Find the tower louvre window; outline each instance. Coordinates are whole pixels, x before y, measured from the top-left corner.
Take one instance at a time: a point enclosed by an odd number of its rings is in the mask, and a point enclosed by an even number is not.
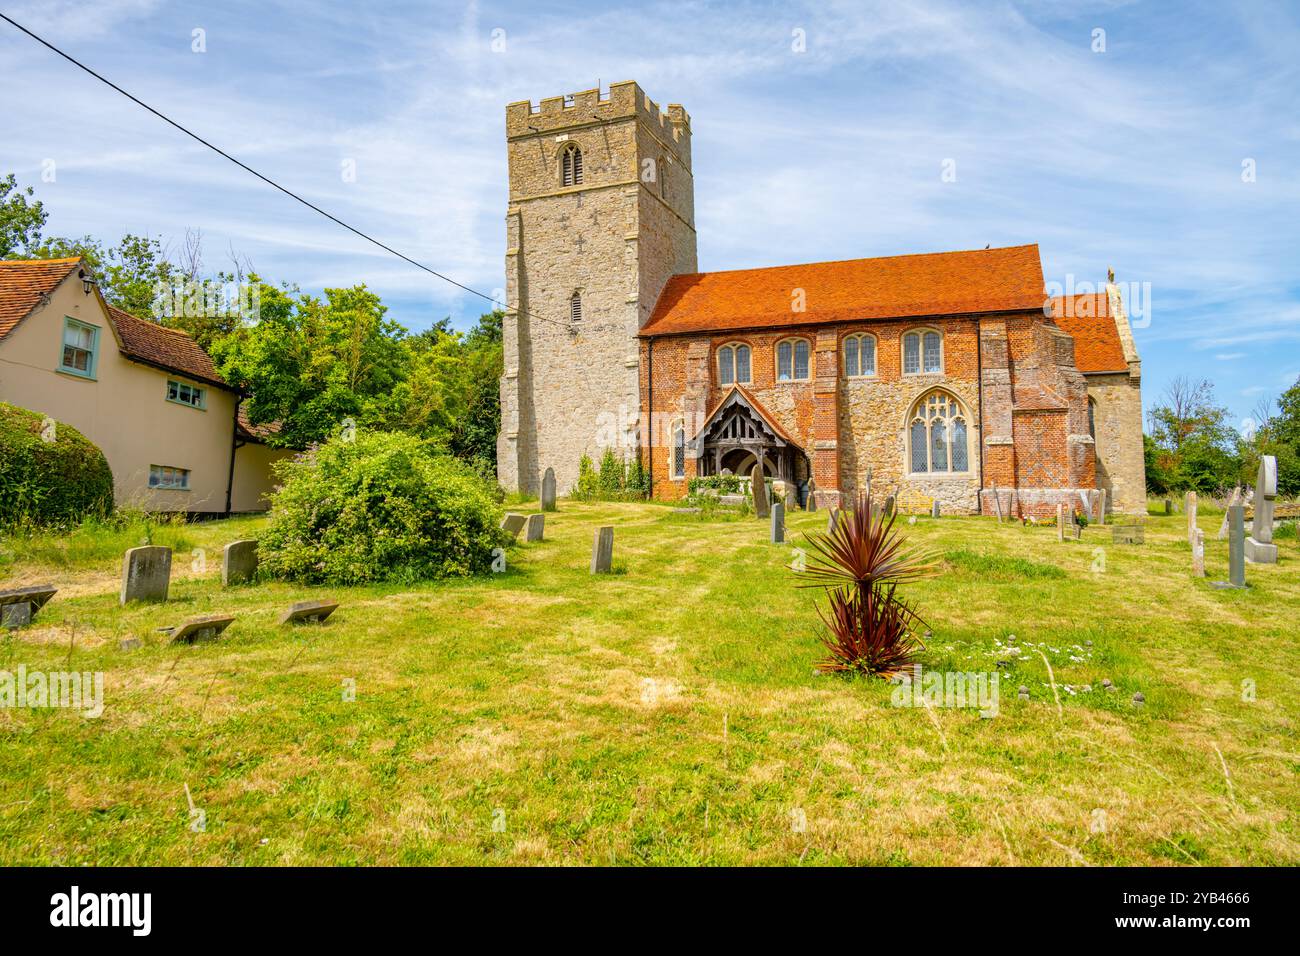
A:
[[[571,143],[564,148],[561,159],[562,173],[562,186],[567,186],[583,184],[583,162],[581,149],[575,144]]]
[[[570,318],[571,322],[578,322],[582,321],[583,315],[583,309],[581,295],[579,292],[574,292],[570,300]]]

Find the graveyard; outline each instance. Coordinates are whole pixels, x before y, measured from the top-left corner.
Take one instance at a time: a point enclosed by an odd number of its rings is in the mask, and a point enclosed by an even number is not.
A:
[[[980,517],[899,515],[900,529],[940,563],[936,576],[905,586],[930,631],[921,661],[926,670],[997,673],[1001,690],[994,717],[969,708],[897,706],[890,683],[820,674],[816,592],[796,587],[804,536],[826,530],[827,512],[785,511],[782,532],[751,514],[701,514],[661,503],[558,502],[553,512],[526,501],[506,506],[522,516],[497,574],[431,584],[311,588],[250,574],[247,549],[266,519],[242,518],[163,528],[155,537],[139,586],[155,586],[166,540],[165,600],[127,600],[119,541],[97,548],[82,542],[0,540],[1,588],[37,587],[29,622],[1,631],[3,670],[103,672],[103,714],[91,719],[69,709],[1,707],[0,863],[69,865],[510,864],[1280,865],[1298,858],[1295,726],[1300,548],[1294,533],[1275,535],[1276,563],[1244,565],[1245,588],[1214,586],[1231,578],[1223,511],[1203,504],[1190,525],[1183,500],[1138,519],[1067,529]]]

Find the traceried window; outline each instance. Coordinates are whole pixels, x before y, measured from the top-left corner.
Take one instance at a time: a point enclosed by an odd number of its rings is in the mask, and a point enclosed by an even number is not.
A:
[[[869,334],[855,334],[845,338],[843,343],[844,365],[845,375],[849,377],[872,376],[876,375],[876,338]]]
[[[583,318],[583,304],[580,292],[575,291],[572,295],[570,301],[570,320],[575,323],[581,322]]]
[[[569,143],[562,150],[561,159],[562,185],[566,187],[583,184],[583,159],[581,150],[575,143]]]
[[[718,385],[745,384],[751,382],[751,350],[748,345],[737,343],[724,346],[717,351]]]
[[[786,339],[777,344],[777,381],[805,380],[809,378],[809,359],[810,351],[809,342],[805,339]]]
[[[97,346],[99,330],[95,327],[67,318],[64,327],[63,345],[59,369],[62,371],[88,378],[94,378],[96,370]]]
[[[934,391],[922,397],[915,405],[908,425],[908,456],[909,470],[913,473],[963,473],[969,471],[969,449],[967,416],[957,400],[946,392]]]
[[[685,473],[685,433],[684,426],[678,424],[674,426],[673,441],[672,477],[676,479],[683,478]]]
[[[943,358],[942,337],[940,333],[932,330],[908,332],[903,338],[903,374],[939,373],[943,372]]]

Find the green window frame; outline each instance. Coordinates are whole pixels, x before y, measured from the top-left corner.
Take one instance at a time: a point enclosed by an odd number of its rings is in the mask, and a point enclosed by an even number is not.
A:
[[[202,410],[206,409],[206,388],[179,381],[168,379],[167,384],[167,401]]]
[[[96,378],[100,329],[96,326],[85,323],[65,316],[58,371],[92,380]]]
[[[151,490],[180,490],[187,491],[190,487],[190,470],[178,467],[157,465],[151,464],[148,485]]]

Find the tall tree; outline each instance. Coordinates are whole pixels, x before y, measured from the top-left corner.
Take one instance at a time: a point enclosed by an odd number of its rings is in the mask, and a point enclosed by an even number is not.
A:
[[[1234,484],[1240,470],[1240,460],[1236,453],[1238,436],[1231,426],[1229,411],[1215,403],[1213,385],[1207,380],[1191,380],[1180,376],[1170,382],[1158,403],[1149,411],[1150,432],[1156,446],[1157,474],[1166,475],[1170,491],[1192,490],[1214,492]]]
[[[29,250],[40,244],[41,234],[48,217],[40,201],[33,200],[34,190],[30,186],[25,189],[18,186],[15,175],[9,174],[0,179],[0,260],[30,257]]]

